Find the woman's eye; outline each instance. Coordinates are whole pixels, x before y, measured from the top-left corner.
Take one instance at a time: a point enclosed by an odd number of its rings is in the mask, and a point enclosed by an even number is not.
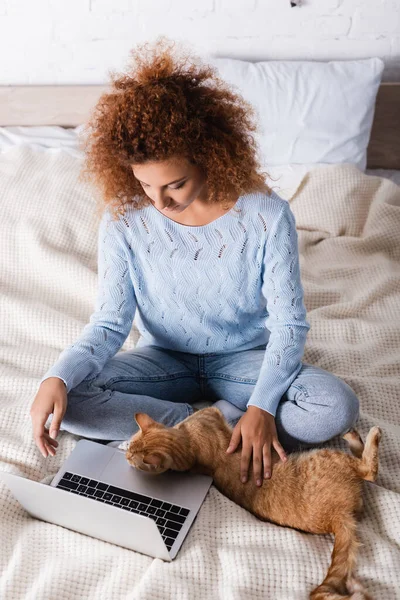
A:
[[[184,182],[178,186],[174,188],[170,188],[176,190],[181,188],[185,185],[186,181]],[[148,187],[148,185],[144,183],[141,182],[142,186],[147,187]]]

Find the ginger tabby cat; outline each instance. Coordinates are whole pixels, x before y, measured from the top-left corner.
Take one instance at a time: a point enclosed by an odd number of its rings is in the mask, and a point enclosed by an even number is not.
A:
[[[365,447],[357,431],[353,430],[343,436],[349,444],[352,455],[332,449],[317,449],[289,454],[286,462],[279,461],[274,465],[272,477],[258,487],[251,478],[246,484],[241,483],[238,475],[240,471],[240,452],[226,453],[232,431],[219,409],[210,406],[194,413],[172,428],[156,422],[143,412],[134,415],[140,429],[129,441],[125,456],[128,462],[137,469],[155,474],[168,470],[189,471],[211,475],[218,490],[233,501],[261,519],[315,534],[334,534],[335,538],[331,564],[324,580],[310,595],[311,600],[372,600],[353,575],[357,550],[359,545],[356,534],[357,523],[356,518],[362,512],[362,480],[375,481],[378,471],[378,447],[382,431],[374,426],[367,435]]]

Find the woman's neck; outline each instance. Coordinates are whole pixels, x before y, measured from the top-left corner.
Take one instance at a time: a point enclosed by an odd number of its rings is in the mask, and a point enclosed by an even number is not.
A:
[[[207,204],[203,202],[195,200],[183,211],[174,215],[174,213],[170,211],[159,211],[167,217],[172,220],[183,225],[192,226],[202,226],[207,225],[216,219],[228,212],[237,203],[238,197],[236,199],[228,203],[223,206],[219,204]]]

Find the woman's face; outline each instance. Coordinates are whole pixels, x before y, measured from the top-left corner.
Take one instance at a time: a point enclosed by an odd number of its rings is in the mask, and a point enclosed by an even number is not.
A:
[[[131,165],[132,170],[135,177],[140,183],[144,191],[157,209],[161,212],[183,212],[195,199],[205,203],[207,199],[207,187],[205,178],[200,169],[184,158],[179,159],[172,159],[168,161],[150,162],[143,164]]]

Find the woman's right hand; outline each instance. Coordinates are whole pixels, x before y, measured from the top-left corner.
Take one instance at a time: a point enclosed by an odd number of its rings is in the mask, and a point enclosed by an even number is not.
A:
[[[58,446],[58,442],[55,440],[67,407],[67,389],[63,380],[57,377],[50,377],[42,382],[31,406],[30,413],[32,424],[34,441],[45,458],[50,454],[54,456],[56,452],[54,448]],[[49,435],[49,429],[44,426],[50,414],[53,414],[51,425],[51,432]]]

